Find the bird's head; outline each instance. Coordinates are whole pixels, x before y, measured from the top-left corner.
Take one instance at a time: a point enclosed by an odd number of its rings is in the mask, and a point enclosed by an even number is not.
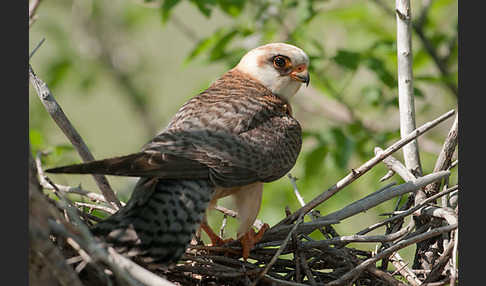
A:
[[[249,75],[258,81],[275,94],[288,100],[297,92],[303,83],[309,84],[310,78],[308,70],[309,58],[303,50],[295,46],[283,43],[271,43],[253,49],[246,53],[235,68],[236,69]]]

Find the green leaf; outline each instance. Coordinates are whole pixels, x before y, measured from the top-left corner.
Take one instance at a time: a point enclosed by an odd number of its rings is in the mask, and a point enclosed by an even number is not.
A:
[[[311,151],[306,154],[304,162],[305,176],[310,178],[319,173],[323,165],[324,160],[329,151],[329,149],[325,143],[321,142],[318,146]]]
[[[338,167],[342,169],[346,169],[350,158],[354,150],[355,144],[351,137],[346,136],[342,130],[337,128],[333,128],[330,132],[333,138],[335,143],[335,147],[332,153],[335,162]]]
[[[162,21],[164,23],[166,23],[169,18],[171,10],[179,3],[180,3],[180,0],[164,0],[164,1],[161,7]]]
[[[38,130],[34,129],[30,129],[29,131],[29,135],[31,147],[34,150],[38,150],[43,148],[44,144],[44,140],[43,136]]]
[[[211,6],[213,6],[218,3],[215,1],[217,0],[191,0],[190,2],[196,5],[200,12],[205,16],[209,18],[211,16],[212,8]]]
[[[50,65],[49,65],[46,76],[46,81],[48,85],[51,89],[55,88],[67,75],[67,74],[72,66],[72,64],[71,60],[67,57],[61,57],[56,60]]]
[[[418,98],[422,98],[423,99],[425,97],[423,93],[419,88],[415,87],[413,87],[413,91],[414,97]]]
[[[56,156],[60,156],[67,152],[69,152],[74,151],[74,147],[72,145],[68,144],[58,144],[60,145],[56,145],[54,149],[54,155]]]
[[[230,42],[238,33],[238,31],[234,29],[233,29],[228,32],[224,34],[221,38],[217,40],[210,52],[209,60],[214,61],[219,60],[223,58],[227,55],[227,54],[225,50],[227,46]]]
[[[214,44],[222,35],[224,31],[222,30],[224,29],[219,29],[211,36],[200,40],[193,49],[188,56],[185,61],[186,63],[191,61],[205,51],[209,50]]]
[[[333,60],[338,64],[351,70],[355,70],[358,68],[361,58],[360,54],[358,53],[345,50],[339,50],[336,55],[336,56],[333,57]]]
[[[364,99],[373,106],[379,106],[382,101],[383,97],[383,93],[380,87],[376,86],[365,86],[362,90],[361,92]]]
[[[377,75],[381,82],[382,82],[386,85],[391,88],[396,88],[397,86],[397,82],[393,75],[386,68],[384,62],[380,59],[370,56],[372,57],[367,58],[365,62],[367,67]]]
[[[246,1],[240,0],[220,0],[218,1],[219,5],[224,12],[233,17],[237,17],[241,12],[243,9],[245,5]]]

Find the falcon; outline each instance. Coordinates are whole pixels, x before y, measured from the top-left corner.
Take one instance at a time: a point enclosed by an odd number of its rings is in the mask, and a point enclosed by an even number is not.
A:
[[[182,256],[196,231],[201,228],[207,232],[213,244],[221,244],[225,242],[212,231],[206,220],[206,211],[216,205],[218,199],[228,196],[234,197],[240,223],[236,237],[242,244],[242,256],[247,259],[251,249],[267,228],[267,224],[256,234],[252,227],[260,209],[263,187],[263,183],[275,181],[285,175],[295,164],[302,145],[301,125],[293,116],[289,101],[303,84],[308,85],[310,79],[308,71],[309,59],[303,49],[284,43],[272,43],[252,49],[244,55],[236,66],[225,73],[205,90],[185,103],[173,117],[166,128],[145,145],[140,152],[117,157],[49,169],[51,173],[98,174],[140,177],[127,204],[116,213],[93,226],[92,232],[120,252],[130,257],[136,257],[145,262],[171,263],[176,261]]]

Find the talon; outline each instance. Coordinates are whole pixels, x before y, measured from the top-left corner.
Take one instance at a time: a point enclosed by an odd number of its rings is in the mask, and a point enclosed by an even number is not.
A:
[[[239,239],[241,244],[242,244],[242,255],[245,261],[248,259],[251,249],[253,249],[254,245],[260,241],[263,236],[265,232],[269,227],[269,225],[265,223],[256,234],[253,228],[252,228],[247,232]]]
[[[233,241],[233,239],[231,238],[227,239],[223,239],[215,233],[214,232],[205,221],[201,223],[201,228],[206,232],[209,237],[211,241],[211,245],[214,246],[221,246],[229,242]]]

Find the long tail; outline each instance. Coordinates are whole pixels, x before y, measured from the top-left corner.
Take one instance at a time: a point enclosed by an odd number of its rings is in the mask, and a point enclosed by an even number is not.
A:
[[[138,182],[130,199],[126,206],[116,213],[105,220],[95,225],[92,230],[94,234],[105,241],[119,252],[130,257],[135,257],[146,263],[165,263],[176,262],[185,251],[191,239],[202,220],[212,194],[213,189],[208,180],[164,180],[152,178],[141,178]]]
[[[83,163],[47,169],[46,172],[53,173],[86,174],[98,174],[124,176],[147,177],[171,178],[188,179],[205,179],[209,177],[209,171],[208,167],[196,161],[183,158],[168,154],[153,152],[155,153],[140,152],[127,155],[99,160]]]

